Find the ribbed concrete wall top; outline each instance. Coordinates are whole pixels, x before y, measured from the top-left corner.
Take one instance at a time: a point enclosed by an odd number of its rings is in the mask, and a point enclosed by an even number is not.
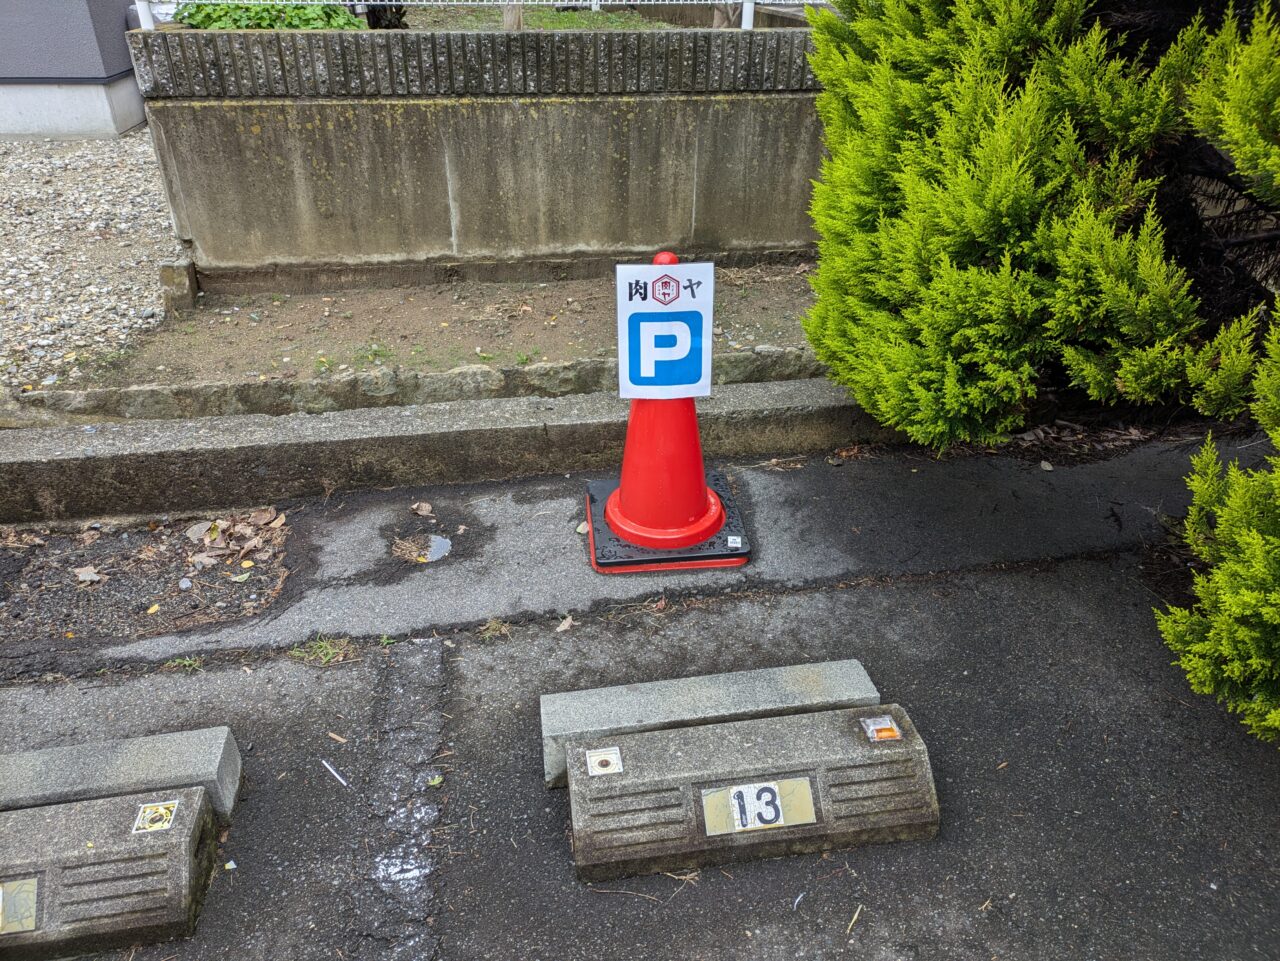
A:
[[[139,85],[146,98],[239,98],[493,96],[783,92],[815,90],[819,87],[807,60],[812,45],[807,29],[716,30],[514,32],[318,31],[133,31],[128,38]]]

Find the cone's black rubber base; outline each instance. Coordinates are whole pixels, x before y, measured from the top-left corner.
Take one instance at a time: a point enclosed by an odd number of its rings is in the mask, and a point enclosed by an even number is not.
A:
[[[600,573],[619,573],[740,566],[749,560],[751,547],[742,518],[729,487],[726,476],[720,471],[707,471],[707,485],[719,496],[725,515],[725,523],[717,533],[703,542],[679,549],[656,549],[632,544],[617,536],[609,526],[604,516],[606,502],[618,485],[617,479],[588,482],[587,505],[587,518],[592,567]]]

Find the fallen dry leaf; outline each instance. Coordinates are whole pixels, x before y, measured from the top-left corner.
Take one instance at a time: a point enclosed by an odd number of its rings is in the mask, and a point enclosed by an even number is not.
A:
[[[148,608],[146,613],[149,615],[153,615],[158,612],[160,608],[160,604],[154,604],[149,608]]]
[[[571,615],[567,615],[558,625],[555,630],[558,633],[566,632],[576,625],[577,622],[575,622]]]
[[[188,527],[184,533],[187,538],[194,543],[198,543],[210,530],[213,525],[211,521],[202,521]]]
[[[94,566],[83,566],[85,567],[74,568],[72,572],[76,575],[78,583],[93,583],[101,581],[103,577]]]
[[[432,513],[432,505],[424,501],[418,501],[411,505],[410,510],[418,516],[430,516]]]
[[[576,531],[579,535],[587,534],[589,529],[588,522],[584,521],[577,526]]]
[[[274,520],[277,516],[277,510],[273,507],[269,507],[253,512],[250,516],[250,523],[256,526],[263,526]]]

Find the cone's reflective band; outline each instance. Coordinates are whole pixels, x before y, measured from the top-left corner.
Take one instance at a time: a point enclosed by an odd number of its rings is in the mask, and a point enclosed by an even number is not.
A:
[[[675,548],[691,546],[712,537],[724,524],[724,512],[718,496],[707,487],[694,401],[691,397],[671,400],[632,400],[620,484],[607,501],[604,515],[612,531],[627,542],[653,548]]]
[[[603,573],[708,567],[738,566],[747,562],[750,547],[724,478],[717,474],[718,493],[710,487],[704,464],[694,399],[688,397],[672,399],[634,399],[631,404],[620,480],[616,487],[603,481],[589,485],[588,520],[593,568]],[[679,259],[668,251],[654,256],[654,265],[671,266]]]

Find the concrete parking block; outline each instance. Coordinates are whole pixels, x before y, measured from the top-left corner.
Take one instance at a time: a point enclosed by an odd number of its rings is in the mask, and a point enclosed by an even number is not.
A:
[[[139,792],[202,786],[218,819],[226,823],[235,804],[241,780],[241,757],[230,728],[223,726],[134,738],[85,743],[0,756],[0,811],[38,807]]]
[[[875,842],[932,838],[938,831],[939,809],[926,747],[903,709],[899,705],[883,705],[569,741],[567,752],[575,866],[583,880],[606,880],[634,874],[667,872],[725,862],[815,852]]]
[[[540,698],[545,780],[549,789],[566,785],[565,748],[569,740],[755,718],[879,704],[880,695],[860,662],[855,659],[840,660],[649,682],[546,695]]]
[[[205,789],[194,787],[0,812],[0,961],[33,961],[185,936],[194,930],[213,863],[215,822]]]

